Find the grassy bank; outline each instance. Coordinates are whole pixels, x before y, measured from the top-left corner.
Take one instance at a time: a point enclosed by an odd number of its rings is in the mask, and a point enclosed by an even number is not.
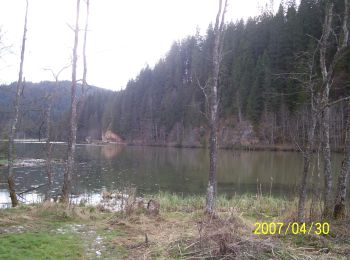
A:
[[[48,203],[0,210],[0,259],[93,259],[99,257],[110,259],[244,259],[347,259],[350,253],[349,219],[336,222],[330,222],[330,234],[321,236],[315,235],[253,235],[254,225],[257,221],[274,222],[289,222],[294,220],[295,216],[296,202],[272,197],[236,196],[230,199],[223,197],[218,198],[218,216],[214,218],[206,216],[203,212],[204,197],[194,196],[183,197],[166,193],[160,193],[152,198],[160,203],[160,214],[151,214],[144,208],[135,207],[127,212],[105,212],[100,207],[78,206],[65,207],[59,204]],[[321,221],[315,208],[314,220]]]

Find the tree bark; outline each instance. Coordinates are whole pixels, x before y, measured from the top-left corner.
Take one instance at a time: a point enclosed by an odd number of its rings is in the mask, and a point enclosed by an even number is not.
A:
[[[311,124],[309,127],[307,137],[307,142],[305,150],[303,154],[303,170],[302,177],[299,194],[298,213],[298,221],[303,222],[305,222],[305,205],[306,201],[307,185],[307,180],[308,174],[310,170],[310,165],[312,161],[312,158],[314,142],[315,130],[317,122],[317,113],[316,111],[312,111],[311,116]]]
[[[336,196],[334,209],[333,216],[337,219],[345,217],[345,205],[348,181],[348,179],[350,168],[350,111],[348,111],[348,116],[346,126],[345,152],[345,155],[343,160],[340,174],[338,178],[338,182]],[[345,0],[344,3],[345,5],[343,23],[343,42],[341,48],[345,49],[348,45],[349,37],[348,23],[349,17],[349,4],[348,0]],[[350,108],[350,101],[348,101],[348,108]]]
[[[324,178],[325,183],[324,184],[325,188],[324,193],[324,210],[323,214],[325,218],[327,218],[331,216],[332,212],[332,184],[333,182],[331,164],[331,155],[330,144],[329,131],[330,127],[329,124],[330,118],[329,107],[326,107],[323,112],[322,115],[322,122],[321,126],[322,134],[322,142],[323,150],[322,148],[324,163]]]
[[[219,9],[216,17],[216,21],[214,29],[214,43],[212,57],[213,66],[212,69],[211,81],[210,106],[210,135],[209,156],[210,162],[209,175],[209,179],[207,191],[206,204],[205,211],[209,214],[215,214],[216,199],[217,193],[217,177],[216,179],[217,171],[217,138],[218,104],[218,82],[220,63],[222,47],[223,38],[223,34],[224,20],[227,4],[227,0],[225,0],[225,4],[222,12],[222,0],[219,0]]]
[[[321,120],[322,144],[322,148],[324,163],[324,203],[324,210],[323,214],[326,218],[330,216],[331,210],[331,204],[332,179],[331,162],[331,156],[329,134],[329,128],[330,114],[329,107],[325,107],[322,112]],[[326,11],[325,19],[323,27],[323,33],[320,42],[320,68],[321,70],[323,83],[322,84],[323,89],[322,98],[322,104],[323,106],[327,104],[329,100],[330,84],[328,81],[328,71],[326,63],[326,54],[328,42],[331,33],[331,29],[333,17],[333,4],[331,3],[328,7]]]
[[[350,112],[349,110],[348,115],[346,130],[345,152],[344,158],[342,162],[342,165],[339,177],[338,178],[338,182],[336,196],[333,216],[336,219],[344,218],[345,216],[345,205],[347,189],[348,179],[349,174],[350,170]],[[348,106],[350,109],[350,102]]]
[[[236,99],[238,114],[238,122],[241,123],[242,121],[242,114],[241,107],[240,98],[240,94],[238,90],[236,92]]]
[[[88,84],[87,83],[87,60],[86,55],[87,35],[88,30],[89,12],[89,0],[86,0],[86,16],[84,33],[83,44],[83,69],[82,88],[82,95],[78,103],[78,113],[77,117],[79,118],[84,108],[86,100],[86,93]]]
[[[46,94],[47,101],[47,105],[45,113],[46,133],[46,143],[45,147],[46,153],[46,171],[48,179],[47,187],[45,195],[45,200],[50,200],[51,197],[50,194],[52,186],[52,153],[51,132],[51,112],[53,103],[56,97],[59,85],[59,77],[60,73],[64,71],[69,66],[65,66],[56,74],[50,69],[44,69],[51,71],[52,74],[55,80],[55,84],[54,89],[51,93],[47,89],[47,96]]]
[[[86,16],[84,33],[83,48],[83,85],[83,92],[85,87],[86,89],[87,83],[87,65],[86,52],[87,34],[88,29],[89,13],[89,0],[86,0]]]
[[[329,136],[330,126],[330,118],[329,97],[330,90],[334,77],[335,68],[337,64],[343,56],[348,45],[349,35],[349,31],[347,26],[349,11],[349,5],[348,0],[344,0],[344,13],[342,30],[343,28],[342,42],[337,45],[337,50],[328,62],[327,59],[327,52],[331,35],[333,30],[332,26],[333,14],[333,3],[329,3],[326,10],[325,19],[323,26],[323,30],[321,38],[319,42],[320,48],[320,68],[322,76],[322,86],[321,90],[322,94],[322,120],[321,124],[322,138],[322,147],[324,162],[324,175],[325,179],[324,198],[324,210],[323,214],[326,219],[332,216],[332,185],[333,181],[332,178],[331,161],[330,140]]]
[[[76,77],[77,61],[77,53],[79,30],[79,18],[80,0],[77,0],[76,16],[76,20],[74,38],[73,56],[72,73],[71,101],[70,126],[70,133],[68,142],[67,157],[67,162],[66,169],[64,175],[64,181],[62,191],[62,200],[65,204],[69,202],[69,197],[71,190],[71,185],[72,175],[74,172],[75,153],[76,145],[77,121],[77,99],[76,95],[77,81]]]
[[[26,5],[25,18],[23,35],[22,40],[21,57],[18,80],[16,88],[16,93],[14,105],[14,117],[11,125],[9,137],[8,156],[8,182],[9,190],[12,206],[15,207],[18,205],[18,201],[15,189],[15,178],[13,170],[15,155],[14,147],[14,143],[19,115],[19,110],[22,88],[23,90],[23,69],[25,49],[26,40],[27,24],[28,5],[28,1],[26,1]]]
[[[52,163],[51,165],[52,157],[52,153],[51,134],[51,116],[52,98],[52,94],[50,94],[48,98],[48,104],[45,112],[46,122],[46,171],[48,179],[47,187],[45,196],[45,200],[50,200],[51,196],[50,195],[52,183]],[[55,82],[56,86],[54,87],[57,87],[57,81]]]

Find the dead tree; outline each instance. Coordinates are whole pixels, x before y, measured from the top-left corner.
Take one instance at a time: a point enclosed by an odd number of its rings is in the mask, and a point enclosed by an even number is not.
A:
[[[219,103],[218,98],[218,84],[220,64],[222,50],[224,31],[224,21],[227,5],[227,0],[225,0],[224,7],[222,11],[222,0],[219,0],[219,9],[217,14],[216,19],[214,30],[214,43],[212,55],[212,74],[210,80],[210,95],[209,99],[210,119],[210,134],[209,157],[210,161],[209,178],[206,201],[206,205],[205,209],[206,213],[211,214],[215,213],[217,190],[217,136],[218,114],[218,107]]]
[[[308,130],[306,147],[303,152],[304,162],[303,172],[299,195],[298,216],[299,221],[305,222],[305,208],[306,194],[307,178],[311,163],[315,136],[315,129],[317,124],[319,124],[321,133],[321,142],[324,165],[325,186],[324,193],[324,209],[323,216],[330,217],[332,210],[332,183],[331,160],[331,154],[329,138],[330,120],[330,106],[339,102],[340,100],[329,102],[329,94],[333,83],[335,66],[343,56],[348,45],[348,31],[347,27],[348,15],[348,0],[344,0],[346,9],[345,7],[343,22],[343,34],[341,38],[337,36],[337,51],[331,56],[327,53],[331,45],[329,40],[332,36],[336,35],[333,28],[333,4],[329,3],[326,8],[325,17],[321,38],[317,42],[317,46],[314,51],[310,65],[310,79],[308,85],[311,96],[311,123]],[[320,80],[316,74],[315,63],[315,56],[319,54],[319,61],[318,65],[321,72]],[[338,40],[342,38],[342,44]]]
[[[324,215],[329,216],[330,211],[331,207],[330,202],[331,204],[332,177],[331,164],[331,155],[329,137],[329,129],[330,111],[329,106],[323,109],[321,118],[322,148],[324,163],[325,191],[324,189]],[[330,87],[330,83],[327,78],[328,78],[328,72],[326,64],[326,53],[328,41],[331,33],[333,16],[333,4],[331,3],[327,9],[326,12],[322,36],[320,42],[320,66],[323,80],[322,85],[322,104],[328,103],[329,97]]]
[[[46,99],[47,105],[45,111],[46,134],[46,142],[45,146],[46,152],[46,171],[48,179],[47,187],[45,196],[45,200],[50,200],[50,195],[52,184],[52,153],[51,132],[51,126],[52,128],[51,119],[51,115],[52,105],[55,99],[56,94],[59,86],[59,75],[69,66],[64,66],[58,73],[54,73],[52,69],[46,69],[50,71],[51,71],[52,75],[53,76],[55,80],[55,84],[54,89],[50,94],[48,90],[47,89]]]
[[[82,112],[83,111],[86,100],[87,95],[87,86],[88,88],[87,79],[87,61],[86,54],[87,34],[88,30],[89,14],[89,0],[86,0],[86,12],[85,27],[84,31],[83,48],[83,69],[82,88],[82,94],[78,102],[78,110],[77,117],[78,119]]]
[[[88,30],[89,12],[89,0],[86,0],[86,13],[85,28],[84,33],[83,50],[83,81],[82,79],[83,85],[83,91],[84,91],[87,85],[87,65],[86,52],[87,34]]]
[[[45,200],[50,200],[50,195],[52,183],[52,163],[51,165],[52,157],[52,153],[51,134],[51,112],[53,97],[52,93],[47,96],[47,102],[48,102],[45,113],[46,129],[46,157],[46,171],[48,179],[48,183],[46,192],[45,196]],[[56,79],[55,87],[57,87],[57,81]]]
[[[336,35],[337,49],[334,55],[333,55],[327,60],[331,37],[336,34],[333,28],[333,3],[329,3],[326,9],[325,19],[321,39],[319,40],[320,56],[320,68],[322,76],[321,95],[321,106],[322,104],[321,119],[322,145],[324,164],[325,187],[324,194],[324,211],[323,213],[324,217],[331,217],[333,209],[332,188],[333,179],[332,181],[331,158],[331,153],[329,136],[330,126],[330,117],[329,96],[330,91],[333,82],[336,64],[342,59],[348,46],[349,36],[349,31],[347,27],[349,7],[348,0],[344,0],[344,13],[342,31],[342,42],[338,42],[338,38]]]
[[[313,158],[313,152],[315,140],[315,131],[318,120],[317,117],[317,98],[312,97],[313,101],[311,101],[311,107],[310,124],[307,131],[307,138],[305,148],[306,149],[302,152],[303,156],[303,167],[302,178],[300,186],[299,194],[298,209],[298,220],[301,222],[305,222],[305,208],[307,188],[307,180],[310,170]]]
[[[16,92],[14,104],[14,113],[9,135],[8,156],[8,184],[11,201],[13,207],[16,207],[18,205],[18,201],[15,189],[15,184],[14,179],[15,179],[13,170],[15,155],[14,147],[14,143],[19,115],[19,110],[21,95],[23,87],[23,69],[25,49],[26,40],[27,24],[28,4],[28,0],[26,2],[25,20],[24,23],[24,28],[22,40],[21,55],[20,65],[19,72],[18,80],[16,88]]]
[[[72,76],[71,99],[70,124],[70,130],[68,142],[67,157],[67,162],[66,169],[64,175],[64,181],[62,189],[62,200],[65,204],[69,202],[69,197],[71,189],[71,185],[72,177],[74,171],[76,143],[77,123],[77,95],[76,97],[77,81],[76,73],[77,67],[77,61],[78,57],[77,53],[79,34],[79,18],[80,0],[77,0],[76,15],[76,20],[74,32],[73,62],[72,63]]]
[[[315,70],[316,65],[316,55],[318,51],[317,47],[312,54],[306,53],[307,57],[306,65],[307,73],[298,74],[298,76],[306,76],[306,78],[298,79],[300,78],[294,78],[300,81],[310,95],[310,123],[307,129],[306,140],[305,144],[304,149],[300,149],[302,153],[303,157],[303,168],[302,177],[300,185],[298,205],[298,220],[301,222],[305,222],[305,206],[307,194],[307,182],[308,176],[310,171],[313,158],[313,152],[315,140],[315,132],[317,124],[319,120],[320,96],[317,90],[316,85],[318,84],[317,77]]]
[[[349,172],[350,172],[350,114],[348,111],[348,116],[346,130],[345,154],[344,158],[342,162],[342,165],[339,177],[338,178],[338,182],[336,196],[334,209],[333,216],[337,219],[345,217],[345,208],[346,202],[345,204],[346,198],[347,188]],[[349,109],[350,107],[350,102],[348,105]]]
[[[343,160],[340,174],[338,178],[338,182],[335,203],[334,210],[333,214],[335,218],[341,218],[345,216],[345,202],[347,190],[348,179],[350,168],[350,113],[348,116],[346,127],[345,155]],[[337,54],[342,49],[344,50],[348,46],[349,36],[349,30],[347,26],[349,18],[349,10],[350,8],[348,0],[345,0],[345,6],[343,22],[343,42],[340,50],[338,49]],[[350,101],[348,101],[348,107],[350,111]]]

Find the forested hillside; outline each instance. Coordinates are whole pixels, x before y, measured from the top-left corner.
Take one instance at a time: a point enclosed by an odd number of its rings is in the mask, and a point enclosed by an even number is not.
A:
[[[309,123],[308,117],[310,94],[304,86],[308,76],[307,58],[311,56],[322,33],[322,25],[324,18],[324,1],[302,0],[298,8],[293,1],[280,7],[276,15],[266,9],[260,16],[243,21],[231,22],[226,25],[219,79],[220,112],[219,143],[221,147],[229,147],[245,145],[292,145],[296,142],[302,145],[306,138],[306,130]],[[206,101],[211,68],[211,53],[213,41],[213,29],[210,25],[205,36],[197,34],[174,43],[168,53],[153,68],[147,67],[143,68],[137,77],[129,81],[124,91],[114,92],[94,89],[88,96],[80,113],[78,125],[78,140],[84,140],[88,137],[98,140],[109,129],[129,143],[159,145],[206,146],[209,132],[207,124]],[[69,82],[63,82],[53,111],[55,136],[58,140],[65,140],[67,136],[65,124],[69,107]],[[348,51],[336,68],[335,78],[330,96],[334,100],[347,95],[350,87],[350,53]],[[347,112],[341,102],[331,107],[331,144],[335,149],[344,145],[345,116]],[[23,106],[22,120],[19,135],[25,132],[27,137],[38,137],[41,120],[39,109],[27,110],[28,104]],[[33,103],[37,99],[42,99],[47,87],[55,83],[44,82],[40,84],[26,83],[25,96],[32,96],[24,102]],[[6,98],[1,99],[2,105],[1,128],[9,117],[6,112],[11,95],[7,94]],[[337,1],[334,11],[340,13],[343,8],[343,1]],[[3,96],[7,88],[1,87]],[[322,72],[315,71],[316,76]]]
[[[67,124],[69,115],[70,103],[70,94],[71,82],[67,81],[60,81],[57,86],[55,82],[44,81],[39,83],[26,82],[22,91],[21,108],[17,138],[41,138],[45,136],[46,129],[45,118],[45,108],[48,102],[48,96],[53,94],[53,107],[51,113],[53,126],[52,135],[53,140],[60,141],[66,141],[68,134]],[[90,86],[87,91],[87,96],[84,103],[87,106],[86,111],[92,114],[86,121],[79,124],[79,136],[88,134],[84,132],[86,124],[91,126],[91,129],[100,129],[99,125],[101,121],[97,121],[91,122],[95,112],[97,113],[98,105],[94,105],[95,100],[99,102],[99,106],[102,107],[107,97],[113,92],[108,90]],[[0,131],[2,139],[7,137],[9,122],[13,112],[12,104],[15,94],[16,83],[0,86],[0,109],[1,113],[0,120]],[[80,86],[78,89],[78,97],[82,102],[82,90]],[[94,97],[91,104],[90,100],[92,96]],[[101,134],[96,139],[101,139]],[[101,98],[103,94],[105,99]],[[100,107],[100,113],[103,111]],[[94,112],[90,112],[92,108]]]
[[[266,11],[258,17],[252,18],[245,23],[241,21],[227,24],[225,34],[219,83],[220,113],[219,143],[224,146],[259,144],[292,144],[296,141],[302,143],[305,139],[308,118],[307,114],[310,96],[303,83],[308,77],[307,59],[313,52],[322,32],[322,25],[324,18],[324,10],[323,1],[303,0],[298,8],[291,0],[289,5],[281,6],[276,14]],[[210,74],[213,37],[213,29],[210,25],[205,36],[195,35],[174,43],[167,55],[156,64],[154,68],[144,68],[136,78],[128,83],[125,90],[115,95],[106,108],[102,127],[106,128],[111,121],[111,128],[129,142],[142,143],[186,145],[205,145],[207,137],[206,105],[205,98],[208,93],[206,87]],[[350,55],[349,51],[337,67],[333,90],[331,97],[335,99],[346,95],[349,90]],[[331,144],[336,148],[344,143],[344,107],[341,103],[331,107]],[[343,1],[338,1],[334,12],[343,11]],[[322,73],[315,70],[316,75]]]

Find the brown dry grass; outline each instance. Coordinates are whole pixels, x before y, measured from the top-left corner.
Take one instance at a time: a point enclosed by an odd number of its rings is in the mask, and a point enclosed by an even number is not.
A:
[[[146,210],[141,210],[137,207],[131,207],[127,212],[111,213],[100,212],[97,208],[80,206],[72,206],[68,207],[54,203],[46,203],[34,206],[26,206],[8,210],[0,210],[0,228],[9,226],[24,225],[33,230],[57,223],[85,223],[89,229],[114,231],[110,234],[120,234],[111,236],[110,245],[126,250],[123,259],[276,259],[345,259],[350,253],[350,218],[340,221],[331,221],[331,235],[325,236],[288,235],[284,236],[257,236],[252,233],[255,221],[294,221],[296,205],[293,201],[286,201],[269,198],[246,197],[229,199],[219,199],[217,217],[203,215],[202,198],[183,198],[167,194],[159,196],[160,208],[160,214],[156,216],[148,214]],[[189,205],[194,205],[192,209]]]
[[[350,251],[350,236],[344,230],[350,226],[347,221],[331,223],[332,234],[328,236],[307,235],[267,236],[259,236],[252,234],[255,221],[277,221],[282,222],[294,221],[296,216],[296,201],[286,201],[263,197],[254,199],[245,197],[232,201],[221,199],[218,210],[218,215],[214,218],[203,214],[203,210],[200,206],[201,198],[184,199],[166,194],[160,196],[161,214],[157,217],[148,216],[146,212],[137,211],[119,215],[109,222],[112,227],[123,231],[126,235],[115,239],[114,243],[121,245],[127,249],[129,259],[346,259]],[[193,204],[193,208],[189,208],[189,204]],[[310,201],[307,207],[311,207]],[[316,215],[319,210],[315,209]]]
[[[112,219],[109,221],[109,225],[114,229],[122,231],[124,235],[114,239],[115,243],[122,246],[128,250],[128,259],[149,259],[155,257],[162,257],[168,257],[172,258],[168,251],[169,245],[185,237],[194,237],[197,233],[195,221],[189,216],[180,212],[176,213],[172,213],[166,216],[152,216],[146,213],[119,216],[118,218]]]

